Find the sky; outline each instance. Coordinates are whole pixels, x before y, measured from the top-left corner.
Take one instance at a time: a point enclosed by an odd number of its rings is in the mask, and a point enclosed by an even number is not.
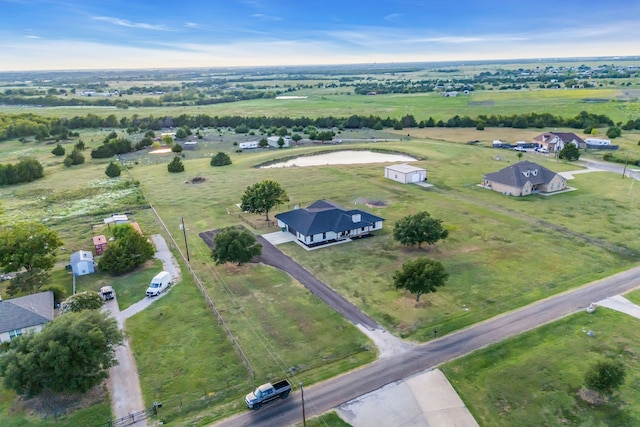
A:
[[[344,64],[520,59],[640,55],[640,0],[509,0],[237,0],[0,0],[0,71],[108,69],[133,69]]]

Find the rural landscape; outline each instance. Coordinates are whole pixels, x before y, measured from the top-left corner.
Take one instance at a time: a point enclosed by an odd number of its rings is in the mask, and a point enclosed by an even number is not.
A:
[[[630,426],[640,424],[640,319],[606,307],[578,303],[560,316],[546,318],[517,333],[494,331],[499,337],[444,360],[430,361],[429,349],[455,340],[456,334],[637,268],[640,255],[640,57],[489,61],[318,66],[77,71],[0,72],[0,228],[1,308],[13,299],[50,292],[56,308],[50,324],[33,336],[15,327],[0,334],[0,424],[4,426],[110,426],[117,417],[109,376],[115,349],[125,342],[133,353],[147,425],[268,425],[279,403],[250,412],[244,397],[261,384],[287,378],[294,388],[285,405],[297,404],[303,386],[308,420],[298,419],[286,425],[350,426],[337,408],[314,399],[313,389],[351,372],[365,370],[384,358],[374,339],[339,307],[373,322],[397,340],[426,351],[419,358],[441,370],[479,426]],[[37,334],[71,335],[74,315],[78,324],[95,325],[88,337],[101,328],[103,352],[88,358],[95,364],[77,384],[56,372],[47,377],[42,366],[76,359],[53,345],[37,343]],[[296,216],[335,208],[359,225],[333,236],[333,229],[305,233]],[[154,242],[165,240],[178,272],[160,297],[144,296],[155,274],[167,269]],[[512,170],[529,178],[548,174],[562,186],[540,181],[520,187],[499,178]],[[320,282],[342,302],[335,305],[297,276],[299,270]],[[389,167],[406,164],[426,175],[401,183]],[[79,251],[89,252],[91,274],[77,274],[73,257]],[[640,305],[640,282],[628,281],[624,298]],[[122,313],[142,303],[146,305],[118,326],[112,306]],[[397,380],[381,378],[352,399]],[[328,153],[341,160],[303,166]],[[292,269],[274,267],[273,252],[283,257]],[[101,288],[112,286],[116,300],[103,301]],[[384,160],[364,161],[371,155],[389,156]],[[38,348],[49,356],[36,363]],[[98,248],[96,236],[104,236],[104,247]]]

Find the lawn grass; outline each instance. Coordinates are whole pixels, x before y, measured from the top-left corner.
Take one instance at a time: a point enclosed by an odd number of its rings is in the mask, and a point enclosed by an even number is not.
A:
[[[308,427],[350,427],[351,425],[340,418],[334,411],[319,416],[308,419],[305,424]],[[294,426],[299,427],[303,426],[303,423],[298,423]]]
[[[640,410],[637,404],[640,400],[639,375],[640,334],[637,319],[605,308],[598,308],[595,313],[589,314],[582,312],[475,352],[470,355],[445,364],[441,368],[479,424],[484,426],[503,425],[525,426],[600,425],[632,426],[640,424]],[[576,394],[584,384],[584,375],[594,363],[610,356],[622,362],[627,374],[624,384],[612,404],[596,407],[585,402]],[[594,331],[595,337],[591,337],[586,333],[590,330]]]

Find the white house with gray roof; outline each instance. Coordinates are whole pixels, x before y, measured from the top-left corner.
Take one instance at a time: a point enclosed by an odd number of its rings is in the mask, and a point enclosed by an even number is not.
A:
[[[535,193],[550,193],[566,189],[566,179],[560,175],[536,163],[525,160],[484,176],[483,187],[511,196],[524,196]]]
[[[54,295],[52,291],[49,291],[7,300],[0,300],[0,342],[8,342],[15,337],[20,336],[29,332],[39,332],[45,324],[54,319]]]
[[[295,235],[298,240],[307,246],[311,247],[338,241],[367,236],[373,231],[381,229],[383,220],[385,219],[358,209],[347,210],[336,204],[325,200],[319,200],[306,208],[293,210],[275,215],[279,227]]]

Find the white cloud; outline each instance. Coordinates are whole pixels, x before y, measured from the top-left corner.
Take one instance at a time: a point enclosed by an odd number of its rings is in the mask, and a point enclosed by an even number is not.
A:
[[[111,17],[103,16],[96,16],[92,19],[110,23],[114,25],[133,28],[138,28],[151,30],[162,31],[167,31],[168,29],[165,25],[157,25],[141,22],[133,22],[123,19]]]
[[[385,21],[394,22],[394,23],[400,21],[403,15],[399,13],[393,13],[388,15],[387,15],[383,18]]]
[[[252,14],[251,17],[252,17],[260,19],[264,21],[279,21],[283,20],[279,17],[275,16],[271,16],[259,13],[255,13],[257,14]]]

